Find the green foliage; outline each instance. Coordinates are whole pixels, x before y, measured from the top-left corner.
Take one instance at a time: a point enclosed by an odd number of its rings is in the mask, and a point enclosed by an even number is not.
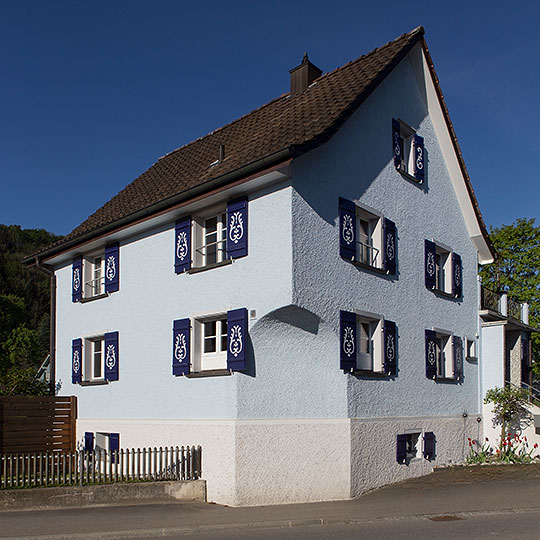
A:
[[[492,411],[494,416],[495,423],[501,425],[501,446],[506,437],[506,426],[512,422],[519,422],[529,419],[531,415],[530,411],[526,408],[528,401],[528,394],[525,389],[509,386],[502,388],[496,387],[488,390],[484,399],[485,404],[493,403],[493,407]]]
[[[504,225],[499,228],[491,228],[490,235],[494,245],[500,256],[498,260],[491,264],[483,266],[480,270],[480,274],[483,284],[488,288],[497,292],[505,292],[516,301],[529,303],[529,321],[532,327],[540,327],[540,227],[535,226],[535,219],[519,218],[513,225]],[[536,373],[540,376],[540,336],[537,332],[532,334],[532,345],[533,363]]]
[[[23,368],[19,366],[12,366],[0,378],[0,395],[47,395],[49,392],[49,383],[35,378],[36,372],[35,368],[31,367]]]
[[[47,385],[34,379],[37,370],[47,355],[49,347],[49,299],[50,291],[49,278],[41,272],[28,268],[20,262],[24,257],[36,252],[42,248],[55,242],[60,238],[43,230],[23,230],[17,226],[0,225],[0,394],[40,394],[47,393]]]
[[[485,443],[481,445],[475,440],[468,439],[470,450],[466,458],[467,464],[498,463],[532,463],[538,456],[537,449],[539,444],[535,443],[531,449],[526,437],[521,437],[517,434],[513,435],[509,433],[501,443],[498,448],[492,448],[487,438]]]

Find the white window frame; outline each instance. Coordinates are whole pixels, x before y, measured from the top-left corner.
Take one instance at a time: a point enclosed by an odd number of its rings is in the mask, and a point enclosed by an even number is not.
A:
[[[465,340],[465,344],[466,350],[465,348],[466,355],[465,353],[465,358],[469,360],[476,360],[477,358],[477,340],[476,338],[472,338],[466,337]]]
[[[383,250],[383,216],[375,210],[364,205],[356,203],[356,227],[357,233],[355,261],[369,267],[383,269],[383,264],[382,256]],[[363,220],[367,225],[367,233],[362,236],[361,229],[362,231],[361,223]]]
[[[436,335],[436,356],[437,378],[441,379],[454,379],[454,361],[453,338],[453,333],[443,329],[432,328]]]
[[[423,432],[418,430],[411,431],[404,434],[407,436],[406,447],[406,461],[409,462],[421,458],[422,454],[422,448]]]
[[[414,172],[412,165],[413,161],[413,139],[416,131],[407,124],[401,120],[398,120],[400,127],[400,139],[401,161],[399,170],[417,181],[413,176]]]
[[[105,341],[104,334],[100,334],[98,335],[85,337],[83,341],[83,356],[84,360],[83,365],[82,378],[84,382],[105,382]],[[95,367],[96,343],[100,343],[100,375],[96,375]]]
[[[435,243],[436,247],[436,255],[435,259],[436,271],[436,281],[435,290],[448,294],[452,294],[452,250],[440,244]]]
[[[384,319],[379,315],[367,312],[356,311],[357,333],[357,349],[356,370],[377,373],[384,373],[384,360],[383,356],[384,352],[383,341],[383,323]],[[367,339],[369,344],[369,352],[362,352],[366,347],[362,347],[362,325],[366,325],[369,330],[369,335]]]
[[[191,372],[197,372],[227,369],[227,312],[222,312],[193,318],[194,343],[194,352],[191,364]],[[209,338],[204,334],[208,327],[204,323],[211,323],[216,321],[216,326],[215,339],[216,350],[212,352],[205,352],[205,338]],[[225,344],[223,345],[222,340],[224,336]],[[223,328],[225,328],[225,334],[223,334]]]
[[[227,259],[226,245],[227,215],[226,205],[221,205],[218,207],[214,207],[203,212],[194,217],[192,221],[192,236],[194,240],[193,245],[194,256],[193,259],[195,268],[201,268],[215,264],[219,264]],[[207,237],[210,233],[207,230],[208,221],[215,218],[217,223],[216,232],[216,240],[208,242]],[[209,249],[216,245],[216,253],[215,260],[209,256]]]
[[[105,294],[105,252],[103,250],[83,256],[83,275],[84,289],[83,298],[91,298]]]

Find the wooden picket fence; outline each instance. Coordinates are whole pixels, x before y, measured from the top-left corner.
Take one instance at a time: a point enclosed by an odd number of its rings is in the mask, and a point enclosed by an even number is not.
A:
[[[0,489],[23,488],[42,486],[62,486],[117,482],[133,482],[175,480],[195,480],[201,478],[202,460],[202,450],[200,446],[177,447],[124,449],[112,452],[98,449],[91,451],[31,453],[2,455],[0,459]]]

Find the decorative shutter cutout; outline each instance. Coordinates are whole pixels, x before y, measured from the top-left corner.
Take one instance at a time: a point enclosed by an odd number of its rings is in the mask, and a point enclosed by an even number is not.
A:
[[[396,270],[396,257],[397,239],[395,223],[389,219],[385,218],[383,223],[384,237],[383,247],[384,251],[384,270],[391,274],[395,274]]]
[[[346,311],[340,310],[340,368],[345,372],[352,372],[356,370],[357,348],[357,321],[356,314]]]
[[[105,380],[112,381],[119,380],[119,336],[118,332],[105,333],[104,339],[105,357],[104,365],[105,363]]]
[[[242,371],[247,369],[247,350],[248,328],[248,313],[246,308],[232,310],[227,312],[227,369],[234,371]]]
[[[416,179],[420,182],[424,182],[425,160],[424,139],[420,136],[415,134],[413,138],[414,161],[413,166],[413,174]]]
[[[425,242],[425,257],[424,261],[425,273],[425,286],[429,289],[434,289],[436,286],[436,244],[426,239]]]
[[[190,373],[190,320],[189,318],[182,319],[173,321],[173,347],[172,370],[173,375],[177,376]]]
[[[400,123],[397,119],[392,119],[392,141],[393,151],[394,165],[399,171],[401,167],[402,155],[402,145],[400,131]]]
[[[114,244],[105,247],[105,292],[109,293],[114,292],[119,290],[119,244]]]
[[[462,261],[460,255],[452,252],[452,290],[453,294],[456,298],[460,298],[462,295]]]
[[[435,436],[433,432],[425,432],[423,439],[424,443],[423,450],[423,454],[424,458],[429,460],[434,458],[435,454]]]
[[[430,379],[436,379],[437,375],[437,364],[436,341],[436,332],[429,330],[425,330],[425,351],[426,377]]]
[[[395,322],[384,320],[384,325],[383,329],[384,337],[384,371],[386,375],[395,375],[397,371],[397,330]]]
[[[191,244],[192,240],[191,235],[191,216],[186,217],[176,221],[175,226],[175,271],[177,274],[182,273],[191,268],[192,261],[191,260]]]
[[[248,255],[248,198],[243,198],[228,202],[227,207],[227,231],[226,245],[227,257],[234,259]]]
[[[82,339],[79,338],[72,341],[72,384],[80,384],[82,380]]]
[[[402,464],[406,462],[407,452],[407,434],[397,434],[397,440],[396,459],[398,463]]]
[[[457,336],[453,336],[453,378],[456,380],[461,380],[463,371],[463,356],[462,339]]]
[[[83,278],[82,265],[82,257],[79,256],[73,259],[72,268],[72,302],[79,302],[82,298],[82,282]]]
[[[90,452],[94,450],[94,433],[92,432],[85,432],[84,437],[84,448],[85,452]]]
[[[340,255],[345,259],[350,260],[354,260],[356,256],[356,206],[352,201],[339,197],[339,235]]]

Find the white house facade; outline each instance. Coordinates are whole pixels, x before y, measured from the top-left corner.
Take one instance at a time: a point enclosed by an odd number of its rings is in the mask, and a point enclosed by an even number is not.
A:
[[[430,472],[435,465],[461,461],[468,450],[467,438],[481,438],[483,427],[479,362],[466,351],[477,350],[479,333],[477,264],[492,261],[492,252],[422,34],[418,29],[325,76],[306,59],[292,74],[291,93],[163,158],[61,242],[38,255],[40,261],[53,267],[57,279],[56,372],[61,394],[78,396],[78,435],[89,445],[120,447],[201,444],[209,500],[232,506],[345,499],[382,485]],[[193,179],[181,168],[206,160]],[[176,184],[167,194],[160,186]]]

